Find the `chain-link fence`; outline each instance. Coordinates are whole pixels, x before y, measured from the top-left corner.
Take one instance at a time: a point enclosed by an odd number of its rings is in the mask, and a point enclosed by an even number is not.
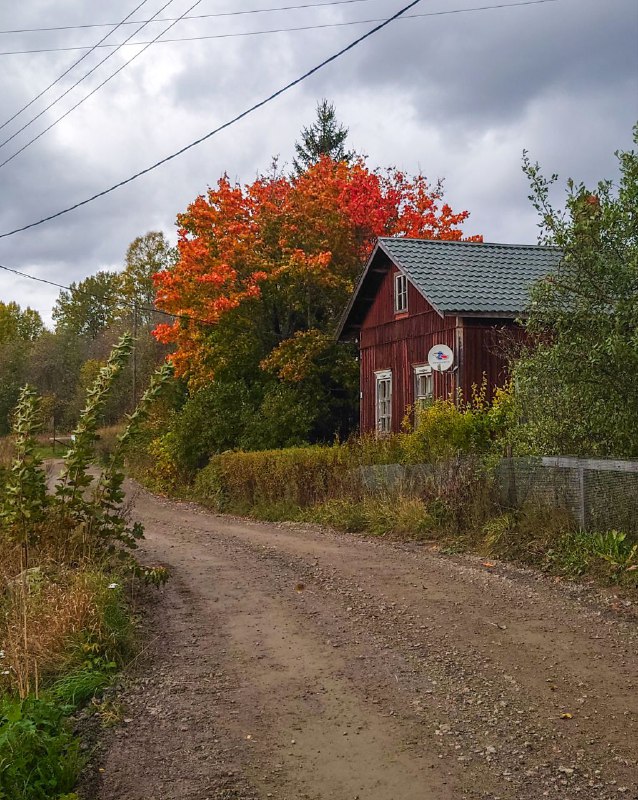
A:
[[[568,510],[582,529],[604,531],[615,529],[638,534],[638,462],[601,459],[584,459],[564,457],[543,457],[539,458],[507,458],[502,460],[497,469],[497,482],[503,504],[510,507],[519,507],[527,501],[538,501],[550,507]]]

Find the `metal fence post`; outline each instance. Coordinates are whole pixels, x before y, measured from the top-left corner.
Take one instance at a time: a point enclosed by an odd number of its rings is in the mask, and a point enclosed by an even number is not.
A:
[[[578,521],[581,530],[586,530],[586,515],[585,492],[585,469],[582,463],[579,463],[578,468],[578,485],[579,489],[578,506]]]
[[[507,466],[506,472],[507,478],[507,487],[506,492],[508,505],[510,509],[514,509],[518,507],[518,495],[516,483],[516,478],[515,465],[513,455],[512,446],[508,445],[506,449],[505,458]]]

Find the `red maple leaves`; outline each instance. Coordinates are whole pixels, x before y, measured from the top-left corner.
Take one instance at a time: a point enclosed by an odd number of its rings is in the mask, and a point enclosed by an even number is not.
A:
[[[396,169],[381,173],[369,170],[362,160],[349,164],[324,158],[295,179],[280,175],[262,176],[249,185],[232,184],[226,175],[179,216],[179,263],[155,276],[158,307],[180,316],[173,324],[158,325],[154,334],[161,342],[177,344],[174,360],[179,373],[191,375],[201,373],[205,344],[205,326],[184,319],[189,316],[215,324],[227,312],[260,299],[267,285],[270,296],[280,292],[291,309],[299,308],[299,322],[283,335],[324,327],[338,316],[377,237],[400,235],[411,237],[458,240],[464,237],[460,227],[470,214],[466,211],[456,213],[443,201],[440,185],[432,188],[421,174],[411,179]]]

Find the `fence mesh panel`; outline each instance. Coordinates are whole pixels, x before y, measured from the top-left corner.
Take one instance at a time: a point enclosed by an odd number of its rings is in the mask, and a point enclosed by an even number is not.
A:
[[[518,508],[528,502],[537,502],[547,507],[568,511],[580,527],[587,530],[603,532],[614,529],[638,535],[638,462],[560,457],[530,458],[517,457],[502,459],[495,470],[496,486],[502,505],[508,508]],[[387,490],[409,494],[420,494],[428,482],[436,477],[443,486],[446,480],[445,467],[452,468],[460,466],[460,461],[434,467],[426,464],[404,465],[395,464],[360,467],[360,478],[364,491],[371,493]]]
[[[501,460],[496,473],[502,504],[517,508],[527,501],[537,501],[552,507],[569,510],[580,527],[589,530],[607,531],[615,529],[638,534],[638,462],[567,458],[510,458]]]

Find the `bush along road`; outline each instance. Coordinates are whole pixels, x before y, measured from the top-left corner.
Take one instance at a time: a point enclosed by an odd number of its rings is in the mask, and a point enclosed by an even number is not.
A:
[[[467,556],[446,556],[424,544],[378,541],[296,524],[266,524],[213,514],[193,504],[160,499],[134,488],[133,515],[145,525],[144,557],[169,565],[173,577],[149,613],[149,644],[123,697],[124,720],[93,770],[101,776],[100,800],[213,800],[276,798],[280,800],[458,800],[465,797],[498,800],[607,800],[638,797],[638,704],[637,613],[632,601],[587,586],[567,584],[529,570]]]

